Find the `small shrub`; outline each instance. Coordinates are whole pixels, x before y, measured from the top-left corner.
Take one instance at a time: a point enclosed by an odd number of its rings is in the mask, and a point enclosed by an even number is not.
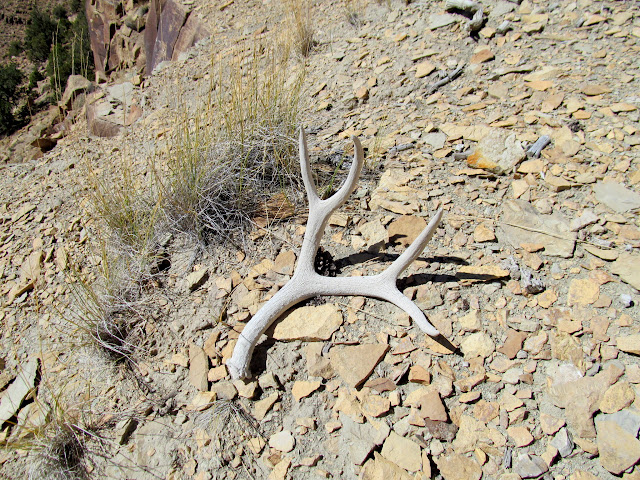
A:
[[[38,68],[34,66],[32,71],[29,76],[29,79],[28,90],[32,90],[38,87],[37,86],[37,85],[40,81],[45,79],[44,75],[42,74]]]
[[[18,40],[14,40],[16,41],[11,41],[9,45],[8,55],[11,57],[16,57],[20,55],[24,50],[24,46],[22,42]]]

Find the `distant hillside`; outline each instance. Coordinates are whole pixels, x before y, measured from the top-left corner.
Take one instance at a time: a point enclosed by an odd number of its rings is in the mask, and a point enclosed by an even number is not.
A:
[[[7,55],[10,43],[15,40],[24,41],[24,34],[31,10],[34,4],[33,0],[3,0],[0,3],[0,59],[2,59]],[[39,0],[37,3],[41,10],[49,11],[55,6],[59,4],[65,4],[69,2],[58,0]]]

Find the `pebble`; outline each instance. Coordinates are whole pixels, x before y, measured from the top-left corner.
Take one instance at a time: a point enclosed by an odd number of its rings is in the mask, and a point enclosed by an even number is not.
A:
[[[285,453],[289,452],[293,450],[295,446],[295,439],[292,434],[289,430],[283,430],[270,436],[268,443],[269,443],[269,446],[277,450]]]

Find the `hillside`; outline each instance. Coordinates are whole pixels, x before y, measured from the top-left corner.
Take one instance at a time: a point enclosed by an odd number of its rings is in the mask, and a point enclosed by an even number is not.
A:
[[[552,478],[578,480],[640,477],[639,403],[640,367],[640,141],[640,1],[482,1],[479,14],[474,2],[392,1],[344,0],[305,2],[191,0],[180,2],[210,34],[143,77],[139,66],[115,71],[82,100],[59,107],[65,130],[39,158],[0,164],[1,433],[0,478],[214,479],[218,478],[491,479]],[[440,208],[444,217],[422,254],[399,276],[398,287],[442,334],[433,340],[404,311],[385,301],[359,296],[315,296],[290,311],[263,335],[252,357],[250,379],[232,379],[226,366],[244,329],[293,276],[308,223],[308,204],[297,161],[298,125],[306,130],[312,167],[321,195],[336,193],[352,166],[354,135],[364,145],[364,168],[356,188],[326,225],[315,267],[323,276],[358,277],[380,273],[402,254]]]

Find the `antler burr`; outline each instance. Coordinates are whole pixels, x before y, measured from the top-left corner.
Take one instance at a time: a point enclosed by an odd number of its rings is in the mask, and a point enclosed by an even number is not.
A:
[[[354,160],[344,185],[330,198],[323,200],[319,197],[312,177],[305,132],[301,128],[299,144],[301,171],[309,203],[309,213],[307,225],[297,265],[291,280],[268,301],[247,324],[239,336],[231,358],[226,363],[232,378],[245,378],[250,376],[249,365],[254,348],[260,337],[275,320],[291,307],[304,300],[315,296],[326,295],[344,296],[357,295],[377,298],[391,302],[406,312],[425,333],[433,337],[440,335],[437,329],[430,323],[417,305],[399,291],[396,284],[398,277],[420,254],[433,235],[442,217],[442,209],[438,210],[427,226],[409,247],[384,272],[372,276],[350,277],[324,277],[314,271],[314,260],[329,218],[334,211],[342,205],[355,188],[364,163],[363,149],[357,137],[351,137],[354,144]]]

